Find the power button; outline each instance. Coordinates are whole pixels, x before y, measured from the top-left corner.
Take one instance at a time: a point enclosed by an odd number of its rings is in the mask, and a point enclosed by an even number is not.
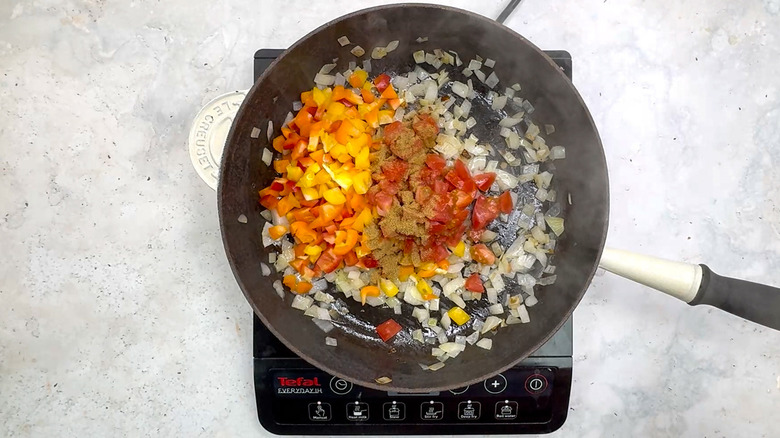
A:
[[[539,374],[533,374],[527,378],[525,382],[525,388],[529,393],[534,394],[538,394],[544,391],[548,386],[548,381],[543,375]]]

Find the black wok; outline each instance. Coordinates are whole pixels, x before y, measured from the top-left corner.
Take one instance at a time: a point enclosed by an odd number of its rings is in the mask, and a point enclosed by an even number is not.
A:
[[[542,51],[515,32],[487,18],[460,10],[440,6],[415,4],[383,6],[353,13],[320,27],[293,45],[266,70],[249,92],[233,124],[224,151],[218,191],[218,207],[224,245],[236,279],[260,319],[293,352],[324,371],[366,387],[403,392],[425,392],[450,389],[476,383],[509,368],[536,350],[566,321],[582,297],[598,267],[607,232],[609,203],[606,160],[596,127],[581,97],[568,79]],[[495,70],[504,87],[517,82],[523,85],[522,96],[535,104],[534,119],[557,127],[548,142],[567,146],[567,159],[555,162],[558,199],[566,199],[570,193],[574,203],[561,202],[567,230],[555,251],[558,281],[537,291],[538,304],[531,309],[531,323],[504,327],[493,338],[493,350],[470,348],[437,372],[425,371],[417,364],[434,362],[428,349],[420,348],[406,336],[397,336],[387,345],[375,335],[374,326],[394,316],[391,309],[362,306],[348,299],[352,317],[336,322],[337,329],[328,335],[338,339],[338,348],[325,346],[323,332],[300,312],[290,308],[291,294],[280,300],[270,284],[279,277],[275,272],[270,276],[261,276],[260,263],[268,260],[269,249],[261,244],[262,217],[257,192],[271,182],[275,172],[260,161],[262,149],[269,145],[265,133],[269,120],[274,122],[275,134],[300,92],[309,89],[320,67],[338,58],[337,72],[345,70],[349,61],[359,61],[335,40],[344,35],[367,50],[369,54],[372,48],[399,39],[400,47],[381,60],[372,60],[372,75],[383,71],[404,73],[414,68],[412,51],[440,49],[455,50],[466,63],[476,55],[497,60]],[[476,105],[472,112],[478,119],[479,137],[484,140],[496,135],[498,118],[494,113]],[[705,269],[695,302],[706,302],[705,294],[716,277]],[[765,302],[780,306],[780,297],[773,288],[759,291]],[[382,386],[374,380],[387,375],[393,382]],[[758,322],[780,325],[775,315]],[[477,314],[485,314],[485,304],[469,310]],[[405,308],[401,323],[413,320]],[[236,220],[241,214],[248,216],[247,225]],[[264,132],[259,138],[252,138],[256,127]],[[414,42],[421,35],[429,38],[425,43]],[[486,94],[486,86],[476,90]]]

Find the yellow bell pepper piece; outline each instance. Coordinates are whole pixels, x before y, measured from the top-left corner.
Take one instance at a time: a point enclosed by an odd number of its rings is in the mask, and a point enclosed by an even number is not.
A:
[[[447,313],[451,320],[457,324],[462,325],[466,323],[466,322],[470,320],[470,316],[461,308],[456,306],[449,309]]]
[[[399,288],[390,280],[384,279],[380,279],[380,288],[382,292],[384,292],[387,297],[393,297],[399,292]]]
[[[369,147],[363,147],[355,158],[355,167],[359,169],[370,169]]]
[[[361,194],[361,195],[367,193],[368,189],[371,187],[372,183],[371,175],[370,171],[361,171],[353,176],[353,180],[352,183],[354,187],[356,193]]]
[[[353,87],[358,88],[362,87],[366,81],[368,74],[367,72],[361,69],[356,69],[352,75],[348,79],[349,84]]]
[[[452,249],[453,254],[457,256],[462,258],[465,254],[465,242],[461,241]]]
[[[320,195],[317,189],[312,187],[305,187],[301,189],[302,194],[305,200],[310,201],[318,199],[320,199]]]
[[[346,203],[346,198],[341,189],[339,188],[333,188],[325,191],[323,196],[326,201],[334,205],[340,205]]]
[[[303,174],[304,173],[302,169],[296,165],[289,165],[286,169],[286,176],[288,180],[295,181],[295,182],[299,181]]]
[[[436,269],[437,267],[435,263],[431,262],[426,262],[421,265],[417,275],[422,278],[428,278],[433,277],[436,273]]]
[[[423,298],[427,300],[431,299],[436,298],[431,287],[426,281],[422,279],[418,279],[416,286]]]
[[[353,179],[348,173],[344,172],[339,172],[333,176],[333,180],[341,187],[346,190],[353,185]]]

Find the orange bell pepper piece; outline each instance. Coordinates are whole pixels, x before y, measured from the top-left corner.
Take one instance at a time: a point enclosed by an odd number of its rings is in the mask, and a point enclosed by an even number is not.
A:
[[[335,219],[340,214],[342,210],[342,206],[337,206],[329,204],[324,204],[319,207],[320,209],[320,213],[319,218],[323,221],[323,225],[327,225],[327,224]]]
[[[357,264],[359,260],[357,256],[354,251],[350,251],[345,257],[344,261],[347,266],[353,266]]]
[[[294,268],[298,273],[302,272],[303,268],[307,263],[308,262],[304,259],[295,259],[289,263],[290,266]]]
[[[281,135],[274,138],[272,144],[273,148],[278,152],[283,152],[283,146],[286,139],[284,136]]]
[[[276,172],[280,174],[283,174],[288,166],[290,162],[289,160],[277,160],[273,162],[273,166]]]
[[[365,89],[361,89],[361,96],[363,99],[364,103],[369,103],[374,102],[376,98],[374,94],[369,90]]]
[[[312,114],[308,112],[307,108],[302,108],[298,113],[293,120],[293,122],[298,129],[301,136],[308,138],[310,130],[313,118],[314,118]]]
[[[295,286],[293,290],[295,292],[299,294],[305,294],[309,292],[312,288],[313,287],[311,283],[306,281],[299,281]]]
[[[293,210],[292,213],[295,221],[302,221],[305,223],[309,223],[315,219],[315,217],[309,208],[303,207],[305,208],[301,208]]]
[[[301,207],[299,202],[292,193],[291,193],[286,196],[278,201],[276,208],[277,208],[277,213],[281,216],[285,215],[294,208]]]
[[[288,230],[286,226],[282,225],[276,225],[278,226],[273,226],[269,228],[269,233],[270,237],[274,240],[277,240],[286,234]]]
[[[401,266],[399,270],[399,280],[402,281],[406,281],[413,273],[414,275],[414,268],[410,266]]]
[[[374,286],[365,286],[360,290],[361,300],[362,304],[365,305],[367,295],[368,296],[377,297],[380,295],[380,291],[378,287]]]
[[[278,198],[270,196],[260,197],[260,204],[265,208],[269,210],[272,210],[276,208],[278,204]]]
[[[362,87],[366,80],[368,76],[367,72],[361,69],[357,69],[354,73],[352,73],[348,79],[349,84],[354,88],[358,88]]]
[[[389,84],[381,94],[380,97],[384,99],[395,99],[399,98],[392,84]]]
[[[340,231],[342,230],[336,232],[336,238],[333,252],[337,255],[345,255],[349,253],[354,247],[358,241],[359,235],[357,231],[353,229],[349,229],[346,231]]]
[[[294,287],[297,281],[296,277],[293,275],[285,275],[283,278],[283,284],[292,290]]]

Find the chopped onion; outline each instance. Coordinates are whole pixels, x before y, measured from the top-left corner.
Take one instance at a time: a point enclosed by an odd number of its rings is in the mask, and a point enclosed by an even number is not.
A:
[[[482,62],[475,60],[471,60],[468,66],[468,69],[473,70],[477,70],[481,68],[482,66]]]
[[[268,166],[270,166],[273,159],[273,154],[271,151],[266,148],[264,148],[262,154],[262,159],[261,157],[262,162],[266,164]]]
[[[388,53],[393,51],[397,49],[399,45],[399,41],[397,40],[396,40],[389,42],[385,49]]]
[[[325,344],[329,346],[333,346],[333,347],[337,346],[337,340],[334,338],[330,337],[326,337],[325,340]]]
[[[261,273],[263,276],[267,276],[271,274],[271,271],[269,266],[264,263],[261,262]]]
[[[335,62],[330,64],[326,64],[322,66],[319,72],[320,73],[325,74],[329,74],[336,66]]]
[[[562,146],[553,146],[550,150],[550,159],[554,160],[563,159],[567,156],[566,155],[565,148]]]
[[[272,121],[270,119],[268,122],[267,129],[267,133],[266,131],[267,136],[267,140],[270,142],[272,138],[273,134],[273,128],[274,126]]]
[[[507,101],[507,97],[505,96],[498,96],[492,100],[491,109],[495,111],[502,110],[505,106]]]
[[[486,85],[492,89],[496,87],[497,84],[498,86],[499,80],[495,72],[493,72],[487,77],[488,78],[484,81]]]
[[[387,54],[387,50],[383,47],[376,47],[372,50],[371,57],[371,58],[376,59],[380,59],[384,58]]]
[[[504,312],[504,307],[499,303],[492,305],[488,307],[488,311],[489,311],[491,315],[496,315],[503,314]]]
[[[417,43],[421,43],[426,42],[428,41],[428,37],[418,37],[416,40]]]
[[[342,36],[337,39],[337,40],[341,47],[348,45],[349,43],[350,45],[350,41],[347,36]]]
[[[357,45],[350,50],[350,51],[354,56],[359,57],[363,56],[365,53],[365,51],[361,46]]]
[[[492,330],[500,325],[502,321],[501,319],[495,316],[488,316],[483,325],[480,331],[481,334],[484,334]]]
[[[522,323],[528,323],[530,322],[530,318],[529,314],[525,305],[521,305],[516,309],[519,318]]]
[[[453,81],[452,84],[452,92],[461,97],[465,99],[468,96],[469,92],[469,88],[467,85],[457,81]]]
[[[486,350],[490,350],[492,347],[492,339],[487,338],[483,338],[476,343],[476,347],[477,346]]]
[[[316,76],[315,74],[314,82],[316,85],[327,86],[333,85],[335,81],[335,77],[336,76],[319,73],[318,72]]]
[[[504,127],[510,127],[514,126],[518,124],[523,120],[519,118],[505,117],[499,122],[499,126]]]
[[[485,60],[483,64],[485,67],[492,68],[495,66],[495,61],[489,58]]]
[[[432,371],[436,371],[444,367],[446,365],[442,362],[437,362],[433,364],[429,366],[428,365],[428,370]]]
[[[284,299],[285,293],[282,284],[280,280],[275,280],[272,285],[276,292],[279,296],[280,298]]]
[[[295,296],[291,304],[291,308],[292,307],[299,310],[306,310],[312,306],[314,300],[310,297],[305,295],[295,295]]]

